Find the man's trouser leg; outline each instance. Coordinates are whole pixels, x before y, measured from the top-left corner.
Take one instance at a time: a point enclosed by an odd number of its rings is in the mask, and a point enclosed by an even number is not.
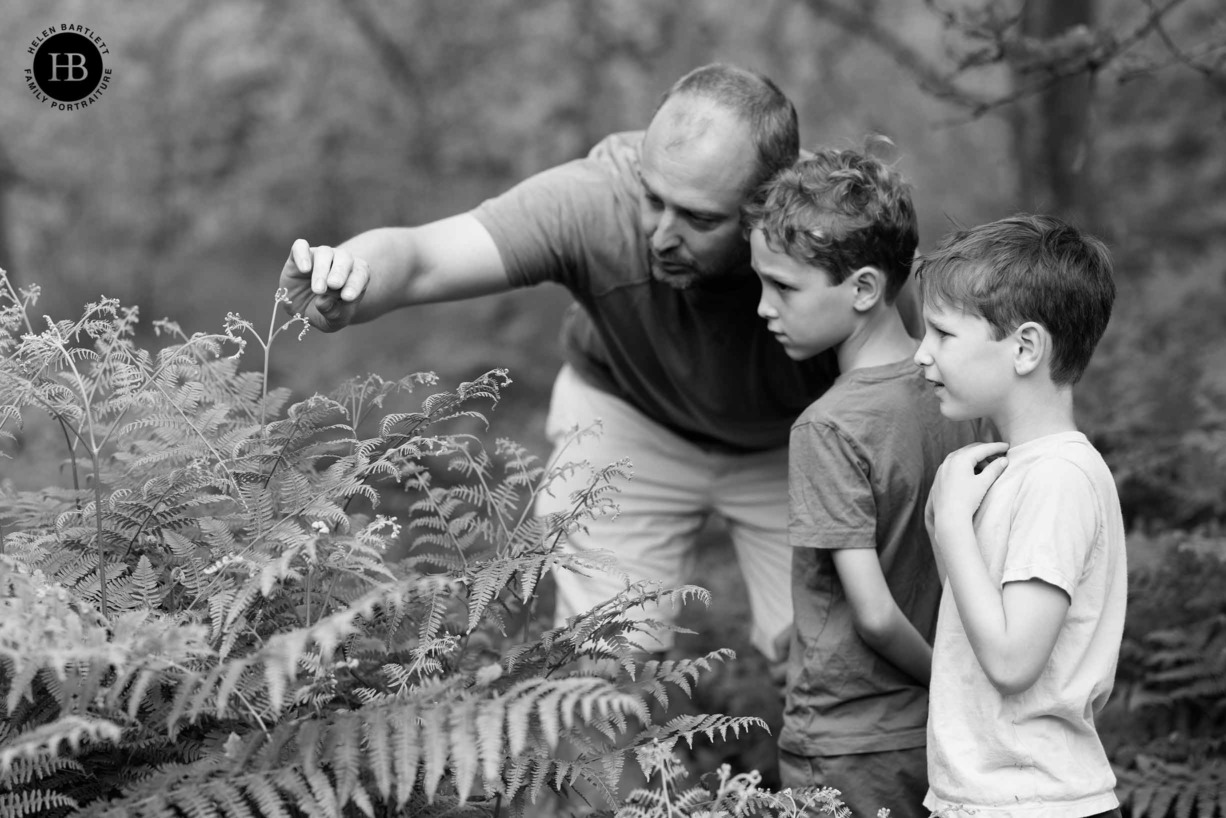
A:
[[[788,507],[787,450],[782,448],[754,454],[720,456],[713,488],[715,510],[725,518],[745,583],[752,616],[751,642],[776,666],[772,673],[781,681],[793,619],[791,584],[792,551],[787,538]]]
[[[634,479],[621,482],[614,500],[621,509],[616,517],[599,517],[568,539],[567,548],[575,553],[611,552],[630,581],[648,579],[671,588],[692,580],[697,534],[712,510],[725,516],[746,584],[754,621],[752,631],[754,644],[772,660],[779,660],[781,636],[791,626],[790,555],[786,538],[787,504],[786,449],[751,455],[715,454],[704,450],[647,418],[625,402],[585,383],[571,368],[565,367],[555,385],[546,431],[556,446],[564,445],[569,430],[602,419],[603,433],[571,445],[558,458],[561,462],[586,461],[597,469],[626,457],[632,461]],[[557,623],[613,597],[625,587],[625,579],[612,573],[586,577],[562,569],[557,572]],[[567,509],[571,492],[585,485],[591,473],[582,469],[551,485],[552,496],[542,493],[537,503],[538,514]],[[678,613],[667,606],[651,606],[632,615],[672,622]],[[643,647],[652,652],[672,647],[672,633],[659,633]]]

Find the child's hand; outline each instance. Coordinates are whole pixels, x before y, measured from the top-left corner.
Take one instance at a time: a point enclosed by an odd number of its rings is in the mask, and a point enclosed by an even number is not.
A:
[[[978,508],[988,489],[1007,467],[1007,459],[1004,455],[1010,445],[1004,442],[970,444],[949,454],[937,472],[931,491],[935,520],[938,526],[944,521],[968,520]]]

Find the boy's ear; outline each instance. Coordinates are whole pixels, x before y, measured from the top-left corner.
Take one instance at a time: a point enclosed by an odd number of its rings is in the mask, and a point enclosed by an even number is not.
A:
[[[886,283],[884,272],[873,266],[864,266],[852,272],[848,279],[854,289],[853,307],[858,311],[864,312],[873,308],[878,302],[884,298]]]
[[[1051,349],[1051,335],[1042,325],[1035,322],[1024,322],[1013,332],[1014,346],[1013,362],[1016,374],[1024,376],[1036,370],[1047,362]]]

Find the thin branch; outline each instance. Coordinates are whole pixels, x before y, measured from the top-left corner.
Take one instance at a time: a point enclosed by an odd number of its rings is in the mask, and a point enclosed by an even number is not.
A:
[[[924,55],[878,21],[870,9],[866,10],[858,6],[850,8],[832,0],[804,0],[805,4],[818,16],[833,23],[849,33],[857,36],[876,46],[895,61],[898,65],[916,77],[921,88],[939,98],[951,101],[961,106],[975,109],[992,104],[990,100],[958,86],[947,73],[934,64]]]
[[[1121,35],[1098,38],[1089,46],[1077,52],[1038,62],[1043,77],[1001,95],[985,96],[960,86],[955,77],[965,69],[949,71],[943,69],[878,21],[871,7],[849,6],[835,0],[803,0],[804,4],[817,16],[874,45],[915,78],[922,89],[934,96],[967,109],[973,119],[1031,96],[1043,93],[1061,81],[1083,74],[1096,75],[1151,34],[1156,33],[1183,64],[1213,79],[1222,77],[1213,67],[1198,63],[1172,41],[1162,24],[1164,19],[1187,0],[1166,0],[1159,4],[1151,0],[1141,0],[1149,10],[1145,18]],[[1018,57],[1009,58],[1016,40],[1004,34],[1007,25],[992,31],[990,57],[975,61],[973,67],[980,68],[995,63],[1012,64]],[[952,14],[941,14],[946,28],[959,26],[958,19]],[[1034,47],[1026,47],[1026,53],[1033,53]]]

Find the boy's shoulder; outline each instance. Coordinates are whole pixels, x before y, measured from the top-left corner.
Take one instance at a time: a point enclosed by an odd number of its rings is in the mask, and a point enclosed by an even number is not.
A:
[[[1010,448],[1008,452],[1008,466],[989,490],[984,503],[1007,515],[1015,514],[1019,503],[1046,519],[1067,515],[1094,520],[1115,530],[1123,528],[1122,512],[1114,479],[1107,462],[1083,433],[1071,431],[1051,435]],[[1003,500],[1007,506],[998,505]]]
[[[902,412],[920,395],[924,395],[936,405],[935,400],[921,370],[908,359],[889,364],[857,369],[839,375],[831,387],[813,401],[796,419],[793,428],[809,425],[817,425],[839,428],[846,426],[857,428],[869,419],[890,417],[895,411]]]
[[[1085,435],[1077,430],[1050,435],[1010,449],[1008,453],[1010,468],[1018,475],[1024,474],[1028,479],[1041,481],[1062,476],[1072,478],[1080,474],[1094,484],[1106,482],[1115,487],[1110,469],[1102,455]]]

